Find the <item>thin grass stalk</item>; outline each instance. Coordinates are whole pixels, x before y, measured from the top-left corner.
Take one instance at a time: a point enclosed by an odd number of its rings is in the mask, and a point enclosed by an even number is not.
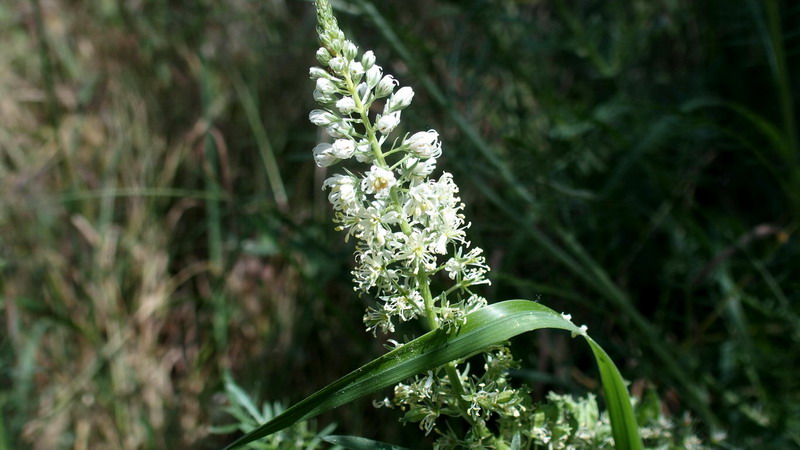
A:
[[[36,37],[38,45],[38,50],[40,61],[40,66],[47,99],[47,120],[49,124],[54,142],[57,148],[57,152],[62,160],[65,179],[71,184],[75,181],[75,172],[69,155],[58,136],[59,116],[58,107],[58,103],[55,90],[55,79],[53,63],[51,55],[51,50],[43,18],[43,13],[41,0],[31,0],[33,11]]]
[[[284,184],[276,158],[274,149],[271,143],[265,127],[263,123],[256,103],[256,99],[242,78],[240,72],[235,72],[232,78],[233,83],[238,97],[244,110],[247,120],[255,139],[259,150],[259,154],[270,185],[275,202],[280,210],[284,212],[288,211],[288,198]]]
[[[226,299],[222,291],[222,281],[220,277],[224,269],[224,263],[221,209],[219,198],[221,190],[219,183],[219,156],[214,139],[210,131],[212,126],[211,108],[212,100],[215,96],[212,90],[213,83],[211,79],[212,73],[206,61],[201,57],[200,64],[202,81],[201,92],[204,118],[207,126],[203,139],[203,144],[205,188],[209,193],[206,197],[207,221],[207,239],[209,250],[209,266],[211,270],[211,301],[214,311],[212,323],[215,342],[220,350],[227,347],[228,337],[228,311]]]
[[[778,99],[780,107],[784,131],[787,141],[787,162],[800,163],[798,149],[797,123],[794,109],[793,94],[783,41],[784,37],[781,22],[781,16],[777,0],[765,0],[764,5],[768,32],[769,36],[768,55],[779,97]]]

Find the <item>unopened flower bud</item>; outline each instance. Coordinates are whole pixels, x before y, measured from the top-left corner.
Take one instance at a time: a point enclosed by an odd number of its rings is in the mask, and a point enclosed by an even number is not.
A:
[[[316,89],[323,93],[323,94],[330,95],[337,93],[338,89],[334,83],[330,80],[326,78],[318,78],[316,81]]]
[[[357,47],[350,41],[345,41],[344,44],[343,49],[343,53],[345,57],[349,60],[354,60],[357,55]]]
[[[359,79],[365,73],[364,68],[362,64],[358,62],[352,61],[349,66],[350,75],[353,80]]]
[[[328,63],[331,68],[336,74],[341,75],[344,71],[347,66],[346,60],[342,56],[338,56],[333,59],[332,57]]]
[[[336,100],[334,96],[324,93],[317,89],[313,90],[313,97],[318,103],[325,104],[329,104],[335,102]]]
[[[321,126],[327,126],[334,123],[338,122],[339,118],[330,112],[325,110],[317,109],[313,109],[309,114],[309,119],[314,125]]]
[[[347,122],[337,122],[329,125],[326,129],[327,134],[334,138],[347,138],[352,134],[354,130],[351,124]]]
[[[377,65],[373,65],[367,69],[366,74],[366,82],[369,88],[374,88],[379,83],[382,73],[381,67]]]
[[[342,31],[338,29],[330,29],[323,33],[319,36],[322,46],[331,49],[333,54],[339,53],[342,48],[344,41],[344,35]]]
[[[374,54],[373,51],[369,50],[363,54],[361,62],[365,70],[369,70],[374,64],[376,59]]]
[[[312,80],[316,80],[321,78],[330,79],[330,75],[327,71],[322,68],[318,67],[311,67],[309,70],[309,75]]]
[[[392,95],[387,103],[387,109],[391,112],[399,111],[409,106],[411,102],[414,95],[414,90],[410,87],[407,86],[400,88],[397,92]]]
[[[323,66],[328,65],[329,62],[332,57],[330,53],[325,49],[326,48],[320,47],[316,53],[316,57],[319,63],[323,65]]]
[[[336,106],[343,115],[349,114],[355,110],[356,106],[355,102],[353,98],[349,96],[343,98],[336,102]]]
[[[377,121],[376,126],[381,133],[385,135],[390,133],[396,128],[400,121],[400,113],[392,113],[381,116]]]
[[[385,75],[380,81],[375,89],[375,93],[377,97],[384,97],[392,93],[394,89],[399,83],[392,75]]]
[[[332,165],[336,163],[337,159],[333,153],[331,144],[325,143],[321,143],[316,146],[313,150],[314,159],[316,164],[320,167],[327,167]]]
[[[342,30],[337,28],[330,32],[331,39],[331,43],[332,47],[336,52],[340,52],[345,44],[345,36]]]
[[[356,90],[358,96],[362,101],[362,103],[366,102],[367,97],[369,93],[369,88],[366,84],[362,82],[357,85]]]

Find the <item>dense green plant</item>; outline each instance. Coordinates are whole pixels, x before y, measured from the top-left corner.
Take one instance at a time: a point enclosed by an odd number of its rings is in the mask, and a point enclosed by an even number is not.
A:
[[[236,431],[247,433],[257,428],[260,424],[271,420],[282,413],[286,408],[279,402],[264,402],[259,409],[257,402],[237,385],[228,375],[225,379],[225,399],[226,405],[223,410],[234,419],[232,423],[212,427],[211,432],[218,434],[229,434]],[[330,424],[318,432],[313,428],[313,424],[303,421],[293,425],[260,441],[250,443],[249,448],[260,450],[297,449],[311,449],[318,448],[324,439],[329,436],[335,428],[335,424]],[[335,449],[340,447],[331,447]]]

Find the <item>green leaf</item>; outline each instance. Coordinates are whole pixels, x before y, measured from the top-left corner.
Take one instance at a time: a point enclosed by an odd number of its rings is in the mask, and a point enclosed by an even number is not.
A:
[[[334,445],[338,445],[350,450],[408,450],[406,448],[390,444],[361,437],[353,436],[332,435],[323,437],[323,440]]]
[[[378,358],[334,382],[298,403],[273,419],[240,438],[226,448],[235,448],[276,432],[287,427],[409,378],[457,359],[464,358],[492,345],[529,331],[545,328],[561,329],[580,335],[582,330],[556,312],[538,303],[526,300],[510,300],[488,306],[468,315],[466,324],[456,333],[448,335],[441,329],[432,331]],[[617,368],[602,348],[588,336],[583,335],[594,353],[601,377],[617,449],[641,449],[642,445],[625,384]]]

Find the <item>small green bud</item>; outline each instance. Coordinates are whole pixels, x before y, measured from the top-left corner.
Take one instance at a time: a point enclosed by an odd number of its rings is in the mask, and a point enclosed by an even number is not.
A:
[[[355,59],[357,55],[357,47],[350,41],[345,41],[343,48],[343,52],[342,52],[347,60],[351,61]]]
[[[501,403],[500,404],[508,402],[512,400],[514,396],[515,392],[516,391],[512,391],[508,390],[510,391],[503,391],[498,394],[496,399],[497,403]]]
[[[403,419],[408,422],[414,423],[419,422],[425,418],[428,414],[423,410],[417,408],[413,408],[404,414]]]
[[[338,89],[336,85],[329,79],[325,78],[318,78],[316,81],[316,89],[323,93],[323,94],[330,95],[337,93]]]
[[[321,46],[316,53],[316,57],[318,62],[324,66],[328,65],[329,62],[332,56],[331,55],[326,48],[322,47]]]
[[[322,78],[326,79],[330,79],[330,74],[325,70],[319,67],[311,67],[309,70],[309,75],[312,80],[316,80]]]
[[[326,94],[317,89],[313,90],[313,97],[315,101],[324,105],[330,104],[335,102],[337,100],[334,96]]]

